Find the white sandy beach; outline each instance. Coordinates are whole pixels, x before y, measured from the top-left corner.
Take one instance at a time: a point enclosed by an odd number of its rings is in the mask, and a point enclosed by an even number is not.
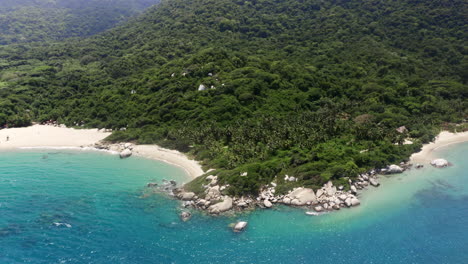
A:
[[[44,125],[33,125],[33,126],[21,128],[12,128],[0,130],[0,150],[30,147],[78,147],[91,145],[105,138],[112,133],[102,132],[95,129],[77,129]],[[10,139],[7,141],[7,136]]]
[[[162,148],[156,145],[135,145],[133,148],[134,155],[142,157],[147,158],[158,160],[180,167],[185,170],[188,175],[192,178],[195,178],[205,173],[197,161],[189,159],[186,155],[175,150],[171,150]]]
[[[67,147],[74,148],[89,147],[109,136],[112,133],[100,131],[97,129],[77,129],[62,127],[57,127],[45,125],[34,125],[29,127],[4,129],[0,130],[0,151],[27,148],[44,148]],[[204,173],[200,165],[194,160],[190,160],[183,154],[177,151],[165,149],[155,145],[136,145],[133,149],[134,155],[166,162],[184,169],[188,175],[192,178],[202,175]]]
[[[460,143],[468,141],[468,131],[459,133],[451,133],[446,131],[442,131],[436,138],[435,141],[430,143],[423,146],[421,151],[412,155],[410,159],[412,163],[418,163],[425,164],[430,163],[431,160],[438,158],[443,158],[436,156],[435,150],[448,145]]]

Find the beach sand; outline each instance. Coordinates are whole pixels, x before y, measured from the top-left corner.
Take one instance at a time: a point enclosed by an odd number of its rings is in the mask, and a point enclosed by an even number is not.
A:
[[[44,125],[33,125],[33,126],[21,128],[12,128],[0,130],[0,150],[33,147],[78,147],[91,145],[109,136],[111,133],[98,131],[97,129],[77,129]],[[7,141],[7,136],[10,139]]]
[[[175,150],[165,149],[160,147],[156,145],[133,145],[133,153],[134,155],[146,158],[158,160],[180,167],[185,170],[188,175],[192,178],[195,178],[205,173],[197,161],[189,159],[187,156],[182,153]]]
[[[112,133],[100,131],[97,129],[77,129],[62,127],[58,127],[46,125],[34,125],[29,127],[4,129],[0,130],[0,151],[16,149],[29,148],[88,148],[110,135]],[[162,148],[156,145],[135,145],[133,148],[133,155],[158,160],[183,168],[190,178],[196,178],[204,173],[200,165],[195,160],[191,160],[183,154],[177,151]]]
[[[425,164],[430,163],[433,159],[440,158],[435,151],[439,148],[444,147],[448,145],[460,143],[468,141],[468,131],[459,133],[452,133],[444,131],[438,135],[434,141],[430,143],[423,146],[421,152],[415,153],[409,158],[412,163],[416,163]]]

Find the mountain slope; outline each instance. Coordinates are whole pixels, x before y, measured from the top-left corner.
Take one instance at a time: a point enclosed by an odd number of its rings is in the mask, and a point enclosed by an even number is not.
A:
[[[5,47],[0,50],[0,92],[2,96],[0,122],[21,126],[29,121],[54,119],[69,125],[126,129],[114,133],[109,140],[132,140],[142,143],[156,143],[191,153],[208,167],[217,168],[220,181],[231,185],[230,192],[234,194],[255,193],[261,185],[272,181],[277,174],[281,192],[296,185],[319,186],[330,179],[342,184],[364,170],[402,161],[436,134],[441,125],[453,122],[460,123],[467,118],[467,97],[466,20],[463,14],[464,1],[442,1],[432,2],[407,0],[391,1],[255,1],[168,0],[149,10],[131,22],[92,38],[51,45],[45,44],[32,47],[19,45]],[[295,175],[299,182],[282,182],[283,174]],[[406,137],[413,137],[414,145],[400,145]],[[405,125],[410,132],[400,134],[394,129]],[[248,177],[239,176],[243,171],[248,171]]]
[[[136,15],[144,9],[158,2],[157,0],[134,0],[130,1],[116,0],[99,1],[95,0],[63,0],[53,1],[45,0],[41,1],[37,0],[20,0],[14,1],[0,0],[0,44],[21,43],[40,41],[53,41],[71,37],[88,36],[104,31],[127,19],[132,16]]]

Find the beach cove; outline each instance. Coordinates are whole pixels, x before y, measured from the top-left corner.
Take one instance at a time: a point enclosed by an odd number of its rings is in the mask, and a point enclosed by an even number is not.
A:
[[[182,182],[188,179],[187,172],[165,163],[137,157],[121,160],[114,155],[93,151],[70,150],[57,148],[2,150],[0,156],[0,238],[0,263],[146,263],[150,262],[169,263],[304,263],[316,262],[327,263],[461,263],[466,257],[466,200],[468,196],[468,182],[464,157],[468,151],[468,143],[438,147],[431,155],[448,159],[454,166],[438,170],[427,165],[422,169],[408,171],[402,174],[381,177],[381,188],[370,188],[361,195],[361,206],[319,216],[305,216],[304,210],[282,206],[234,216],[212,217],[196,212],[189,222],[181,222],[179,218],[179,202],[158,194],[147,194],[146,182],[172,179]],[[249,226],[245,232],[237,234],[231,231],[229,224],[240,220],[249,221]]]

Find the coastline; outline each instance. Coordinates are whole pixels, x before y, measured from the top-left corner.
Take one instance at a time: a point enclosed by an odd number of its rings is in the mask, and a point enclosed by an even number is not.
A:
[[[462,143],[468,141],[468,131],[457,133],[452,133],[447,131],[443,131],[438,134],[433,142],[426,144],[424,144],[420,152],[415,153],[411,155],[410,160],[411,163],[419,163],[424,165],[428,165],[432,160],[436,158],[441,158],[434,155],[436,150],[443,147],[454,144]]]
[[[77,129],[60,126],[42,125],[34,125],[29,127],[17,128],[0,129],[0,151],[7,151],[17,149],[65,149],[88,150],[98,150],[116,154],[118,150],[117,145],[109,144],[110,150],[97,148],[96,145],[112,133],[106,132],[96,129]],[[156,145],[132,145],[134,155],[140,157],[162,161],[181,168],[184,170],[189,178],[193,179],[203,174],[203,170],[196,160],[191,160],[183,154],[177,151],[162,148]]]

